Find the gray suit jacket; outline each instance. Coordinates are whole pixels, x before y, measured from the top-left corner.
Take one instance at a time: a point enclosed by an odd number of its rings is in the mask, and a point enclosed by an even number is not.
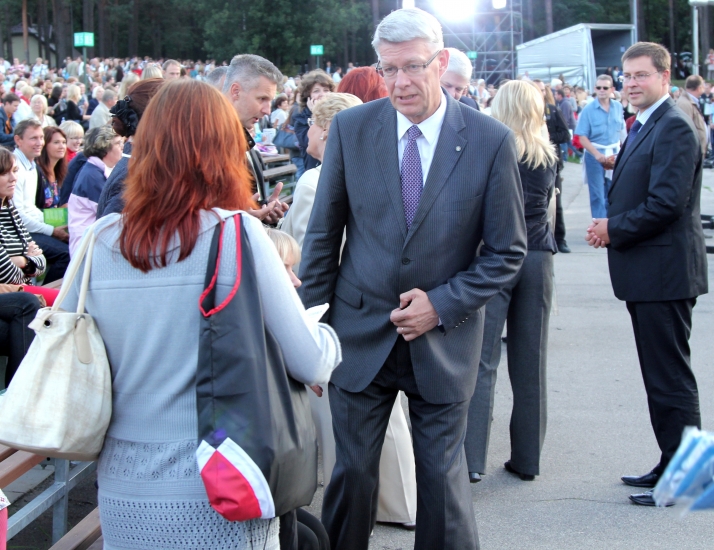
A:
[[[482,307],[517,273],[527,249],[521,185],[513,136],[504,125],[448,97],[446,115],[423,193],[411,228],[407,231],[401,193],[396,112],[387,97],[339,113],[333,120],[315,200],[304,243],[300,274],[303,284],[299,291],[306,307],[330,302],[329,321],[339,336],[343,349],[343,363],[333,372],[332,383],[350,392],[362,391],[380,370],[397,339],[396,327],[390,322],[390,312],[399,306],[399,294],[417,287],[427,293],[443,324],[409,343],[414,373],[422,397],[430,403],[450,403],[468,400],[475,389],[483,328]],[[345,227],[346,241],[340,264],[340,248]]]

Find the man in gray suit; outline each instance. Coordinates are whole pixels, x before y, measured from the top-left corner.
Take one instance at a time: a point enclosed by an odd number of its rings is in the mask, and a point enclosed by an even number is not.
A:
[[[516,274],[527,250],[522,196],[514,140],[507,127],[444,94],[438,82],[448,66],[449,54],[444,48],[441,27],[434,17],[418,9],[401,9],[390,14],[378,25],[373,43],[380,60],[377,69],[384,77],[390,97],[341,111],[332,121],[321,175],[303,249],[301,296],[306,306],[331,303],[327,318],[341,339],[344,361],[334,372],[329,387],[337,460],[323,503],[323,519],[333,547],[340,550],[367,550],[377,506],[378,463],[390,413],[399,389],[408,395],[416,462],[418,492],[415,548],[466,550],[479,547],[463,445],[469,401],[475,389],[482,337],[484,304]],[[340,262],[340,249],[346,228],[346,239]]]

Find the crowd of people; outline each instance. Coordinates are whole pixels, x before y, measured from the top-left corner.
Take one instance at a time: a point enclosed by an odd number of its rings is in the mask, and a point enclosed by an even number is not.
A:
[[[546,434],[548,332],[556,252],[569,252],[559,194],[563,161],[583,158],[594,221],[586,233],[590,246],[608,246],[613,287],[630,311],[661,459],[650,474],[622,478],[630,486],[652,488],[671,458],[684,426],[700,424],[696,386],[690,365],[688,340],[695,297],[707,291],[706,260],[697,203],[714,97],[700,77],[690,76],[675,108],[671,98],[669,54],[659,45],[638,42],[623,55],[623,68],[599,76],[593,95],[558,78],[548,83],[526,77],[492,85],[472,80],[472,64],[463,52],[444,47],[441,27],[433,16],[415,8],[393,11],[376,28],[373,45],[380,62],[374,67],[330,67],[287,79],[268,59],[245,53],[222,65],[173,61],[68,59],[62,69],[0,61],[2,95],[0,146],[0,326],[8,387],[34,337],[28,325],[39,308],[57,297],[46,284],[61,280],[70,262],[87,262],[78,252],[86,234],[96,235],[86,309],[100,328],[112,369],[113,413],[98,465],[99,505],[105,548],[205,547],[366,550],[376,520],[416,530],[415,548],[478,549],[471,488],[485,473],[502,331],[507,326],[507,363],[512,388],[511,449],[503,468],[525,482],[540,476],[540,457]],[[219,301],[232,299],[243,273],[254,268],[261,307],[245,314],[274,335],[289,375],[306,386],[322,457],[325,489],[321,522],[301,509],[239,521],[227,520],[208,498],[197,459],[196,365],[201,352],[199,303],[210,280]],[[299,172],[291,204],[267,184],[258,143],[280,138]],[[220,232],[219,264],[212,282],[205,266]],[[79,277],[70,289],[62,308],[72,311],[79,299]],[[636,504],[655,504],[647,491],[631,497]],[[411,431],[400,402],[408,397]],[[619,177],[636,183],[616,186]]]

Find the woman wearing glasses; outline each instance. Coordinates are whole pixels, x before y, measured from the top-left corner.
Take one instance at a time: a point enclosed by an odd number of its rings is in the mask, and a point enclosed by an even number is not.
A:
[[[507,349],[508,367],[513,394],[513,407],[510,425],[511,455],[504,468],[524,480],[533,480],[539,473],[539,462],[546,429],[546,372],[549,317],[552,297],[553,257],[557,250],[555,239],[548,223],[548,205],[554,189],[557,161],[554,145],[542,133],[544,107],[543,98],[537,86],[525,81],[510,81],[500,88],[492,103],[492,116],[510,128],[514,133],[519,159],[518,167],[524,194],[524,205],[528,245],[528,253],[518,275],[486,305],[483,342],[476,388],[470,404],[465,447],[469,474],[485,474],[497,368],[501,354],[501,336],[506,320],[508,335]]]

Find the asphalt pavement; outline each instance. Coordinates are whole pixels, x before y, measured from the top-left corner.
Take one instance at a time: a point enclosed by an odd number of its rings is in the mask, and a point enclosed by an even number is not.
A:
[[[659,452],[651,427],[629,316],[623,303],[614,297],[610,283],[605,250],[592,250],[583,240],[590,217],[588,190],[582,183],[580,164],[566,164],[563,194],[568,241],[573,253],[555,255],[556,297],[551,318],[548,366],[548,426],[539,475],[534,482],[524,482],[502,469],[510,450],[508,429],[512,400],[504,347],[497,386],[487,474],[481,482],[471,486],[482,550],[651,549],[713,550],[714,546],[714,512],[699,512],[683,516],[681,506],[666,509],[641,507],[631,504],[627,497],[633,490],[620,482],[620,475],[645,474],[658,462]],[[691,341],[693,367],[699,383],[703,429],[714,430],[714,295],[701,296],[695,308]],[[412,549],[415,534],[398,527],[377,525],[369,548],[383,550]],[[705,170],[701,212],[714,214],[714,170]],[[310,511],[319,515],[322,490]],[[714,273],[714,255],[709,255],[710,274]]]

